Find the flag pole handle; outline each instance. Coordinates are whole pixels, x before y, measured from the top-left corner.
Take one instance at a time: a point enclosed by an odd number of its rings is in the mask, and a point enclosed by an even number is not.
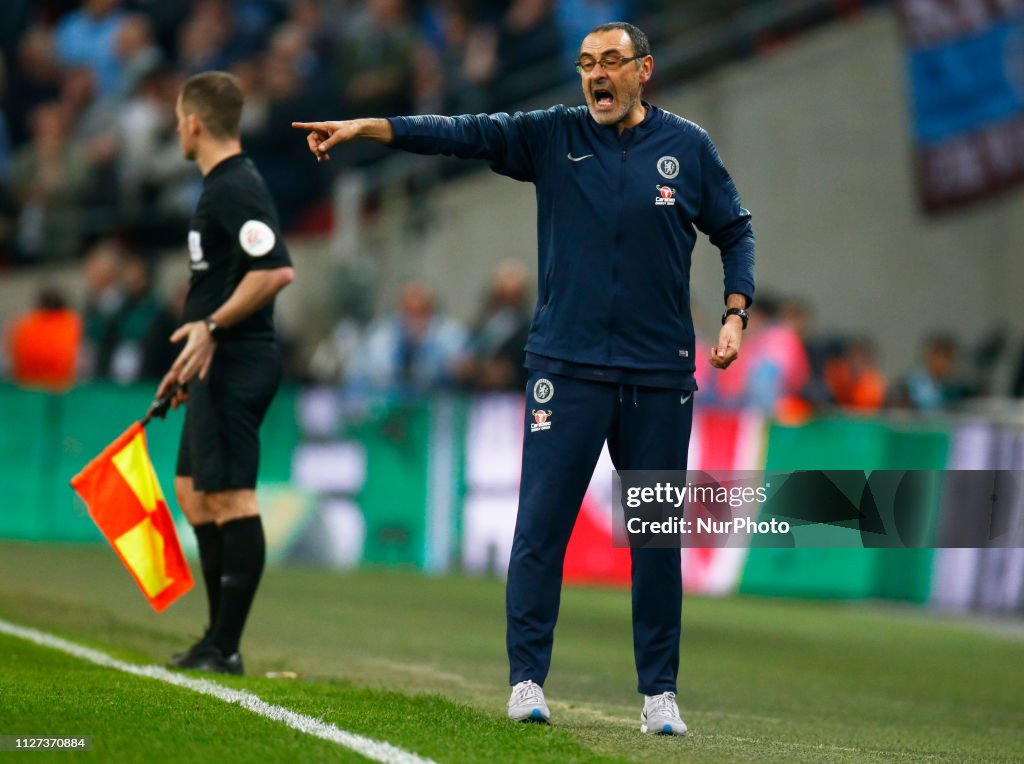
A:
[[[154,400],[150,406],[145,416],[140,422],[141,426],[145,427],[154,418],[164,419],[170,407],[170,405],[175,395],[185,387],[180,383],[175,385],[162,396]]]

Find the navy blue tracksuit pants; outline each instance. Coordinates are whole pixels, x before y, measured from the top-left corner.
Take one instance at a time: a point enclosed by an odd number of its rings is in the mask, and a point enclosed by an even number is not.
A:
[[[693,394],[678,390],[632,386],[572,378],[533,370],[527,389],[523,455],[519,505],[506,588],[507,638],[511,685],[529,679],[542,686],[549,670],[554,631],[559,609],[565,551],[583,498],[606,439],[616,470],[685,470],[692,419]],[[682,588],[679,549],[632,549],[632,611],[635,658],[639,691],[647,696],[675,690],[678,669]],[[549,380],[554,391],[550,398],[541,403],[534,394],[539,379]],[[546,399],[547,388],[541,385],[540,399]]]

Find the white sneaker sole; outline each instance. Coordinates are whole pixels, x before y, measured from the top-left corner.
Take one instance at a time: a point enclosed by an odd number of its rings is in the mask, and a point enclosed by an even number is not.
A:
[[[550,713],[546,716],[541,708],[533,708],[528,714],[521,716],[515,716],[509,715],[510,719],[515,722],[532,723],[545,724],[549,723]]]
[[[649,727],[646,723],[642,724],[640,729],[642,734],[663,735],[674,736],[672,735],[685,736],[688,731],[676,732],[672,725],[667,723],[662,725],[660,729]]]

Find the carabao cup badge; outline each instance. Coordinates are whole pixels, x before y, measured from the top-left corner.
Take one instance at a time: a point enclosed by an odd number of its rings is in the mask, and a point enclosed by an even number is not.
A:
[[[531,432],[535,432],[547,430],[551,429],[551,410],[533,409],[532,414],[535,421],[530,424]]]

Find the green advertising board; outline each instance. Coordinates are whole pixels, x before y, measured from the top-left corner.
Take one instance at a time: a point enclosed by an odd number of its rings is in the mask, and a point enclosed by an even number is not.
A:
[[[882,598],[922,602],[928,598],[933,551],[929,549],[881,548],[834,548],[859,546],[859,531],[850,528],[824,527],[817,530],[819,548],[784,549],[751,547],[740,585],[740,592],[760,595],[847,599]],[[781,471],[806,470],[940,470],[945,466],[949,436],[944,429],[917,422],[899,424],[863,419],[836,417],[813,421],[803,426],[791,427],[773,424],[769,431],[766,469]],[[939,511],[937,491],[930,500],[932,532]],[[851,502],[860,498],[850,495]]]
[[[65,394],[57,395],[23,390],[10,386],[0,386],[0,413],[5,425],[0,431],[0,493],[5,499],[0,505],[0,537],[13,539],[84,542],[99,542],[103,540],[82,503],[70,488],[70,479],[132,423],[144,415],[153,399],[154,385],[89,384],[80,386]],[[263,426],[264,438],[261,457],[261,480],[286,483],[290,477],[292,454],[300,438],[294,413],[295,389],[286,386],[279,392]],[[170,412],[166,421],[155,420],[145,429],[150,456],[168,502],[177,515],[173,486],[182,411]]]

